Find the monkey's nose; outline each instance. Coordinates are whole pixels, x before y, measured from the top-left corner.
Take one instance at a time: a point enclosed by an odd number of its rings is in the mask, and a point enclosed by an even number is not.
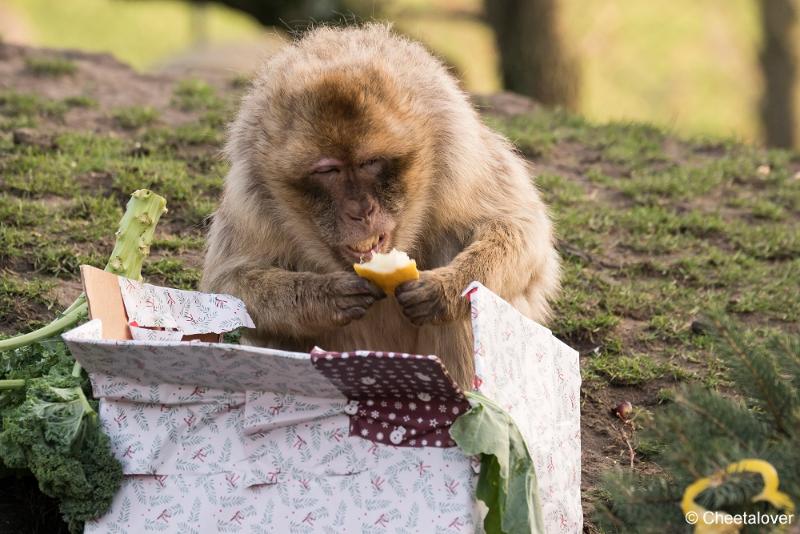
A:
[[[360,206],[355,209],[345,210],[346,215],[350,219],[357,222],[363,222],[372,216],[375,212],[376,208],[375,204],[371,202],[364,206]]]

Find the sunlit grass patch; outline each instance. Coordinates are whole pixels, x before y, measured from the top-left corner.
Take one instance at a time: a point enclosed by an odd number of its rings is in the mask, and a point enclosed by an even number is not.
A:
[[[135,130],[155,123],[159,117],[159,112],[155,109],[149,106],[132,106],[115,110],[112,115],[117,125],[125,129]]]
[[[620,319],[608,309],[605,299],[610,289],[610,282],[596,276],[579,261],[564,262],[562,276],[562,290],[555,304],[551,327],[558,336],[576,343],[602,344],[607,341]]]
[[[173,104],[184,111],[211,110],[221,108],[224,104],[223,100],[218,97],[215,90],[207,83],[201,80],[191,79],[180,81],[176,86],[173,92]]]
[[[62,117],[67,110],[67,106],[62,102],[43,98],[31,93],[22,93],[11,90],[0,90],[0,127],[9,128],[27,127],[35,125],[37,116],[45,116],[58,119]]]
[[[83,264],[93,265],[97,267],[103,267],[105,263],[104,257],[98,253],[92,254],[84,253],[74,245],[53,244],[47,245],[36,243],[27,251],[26,260],[30,261],[34,272],[38,274],[68,279],[73,279],[79,275],[79,267]]]
[[[585,380],[604,380],[614,385],[623,386],[629,386],[638,385],[658,379],[668,377],[676,380],[688,378],[690,374],[673,364],[659,362],[650,356],[642,354],[626,355],[617,355],[601,352],[587,355],[588,361],[583,371]]]
[[[205,240],[202,234],[192,235],[185,235],[175,236],[173,235],[160,237],[157,233],[151,245],[151,252],[160,252],[181,253],[190,250],[202,250],[205,244]]]
[[[193,122],[166,128],[155,128],[148,131],[142,139],[163,147],[173,148],[183,145],[197,146],[204,145],[213,145],[221,147],[223,139],[223,133],[221,128],[212,126],[200,121]]]
[[[484,118],[487,125],[506,136],[526,155],[533,157],[538,157],[547,154],[558,141],[577,137],[579,133],[587,129],[588,125],[581,117],[558,110],[541,110],[534,113],[506,118],[495,117],[490,115]]]
[[[33,329],[44,323],[41,319],[41,310],[49,310],[56,304],[50,295],[55,282],[36,279],[22,280],[17,277],[0,272],[0,324],[11,325],[16,325],[25,330]]]
[[[767,223],[759,224],[740,224],[732,226],[729,231],[729,236],[736,248],[755,258],[765,260],[775,260],[792,259],[800,257],[800,222],[782,224]]]
[[[67,97],[62,101],[67,107],[72,108],[95,108],[98,106],[98,102],[94,98],[84,95],[74,95],[76,96]]]
[[[654,126],[640,123],[618,122],[611,122],[582,129],[576,131],[574,139],[600,151],[604,159],[610,162],[622,165],[629,170],[641,169],[645,166],[668,161],[662,145],[667,137],[663,130]]]
[[[157,277],[162,280],[164,285],[181,289],[196,290],[199,282],[201,273],[198,269],[188,267],[179,261],[171,259],[160,259],[158,260],[145,262],[142,273],[145,278],[152,277]]]

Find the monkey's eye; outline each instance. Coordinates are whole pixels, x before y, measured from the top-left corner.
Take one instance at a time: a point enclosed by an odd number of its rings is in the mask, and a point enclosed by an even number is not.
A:
[[[384,161],[379,158],[373,158],[362,162],[359,166],[360,168],[369,171],[376,172],[380,171],[383,167]]]
[[[311,174],[316,175],[327,175],[332,176],[340,172],[342,166],[342,162],[334,158],[324,157],[313,166],[311,170]]]
[[[313,174],[323,176],[334,176],[339,173],[340,168],[339,170],[338,166],[324,166],[313,169]]]

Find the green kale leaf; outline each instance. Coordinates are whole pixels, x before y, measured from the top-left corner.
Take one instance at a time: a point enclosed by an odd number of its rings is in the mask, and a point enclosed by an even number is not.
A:
[[[83,392],[80,379],[72,376],[51,376],[26,381],[24,402],[3,412],[3,427],[0,433],[0,458],[7,467],[30,470],[37,479],[42,492],[59,500],[62,513],[74,532],[82,530],[83,522],[99,516],[108,509],[122,479],[121,467],[111,452],[109,440],[100,427],[97,414]]]
[[[450,435],[464,453],[468,455],[481,455],[480,473],[476,490],[476,497],[487,505],[488,512],[484,520],[484,528],[487,534],[544,534],[544,529],[534,466],[523,437],[509,415],[498,406],[482,395],[472,392],[466,394],[473,408],[456,419],[450,430]]]

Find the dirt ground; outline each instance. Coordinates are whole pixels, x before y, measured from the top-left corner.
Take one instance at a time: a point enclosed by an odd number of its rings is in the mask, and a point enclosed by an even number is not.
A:
[[[638,411],[655,410],[668,396],[663,392],[686,380],[701,380],[713,388],[724,384],[724,372],[707,351],[700,318],[706,306],[722,306],[753,328],[797,329],[798,306],[768,280],[777,275],[787,285],[800,278],[798,157],[790,153],[762,151],[722,140],[679,140],[646,125],[590,125],[570,115],[544,110],[518,95],[502,94],[474,98],[489,123],[510,137],[528,158],[559,227],[560,249],[565,259],[564,289],[552,327],[556,334],[580,351],[585,384],[582,393],[583,484],[587,532],[596,532],[590,516],[602,471],[618,466],[649,472],[659,470],[638,447],[637,431],[610,413],[615,404],[628,399]],[[102,265],[111,246],[115,222],[131,188],[149,187],[168,199],[170,212],[161,222],[144,276],[152,282],[192,288],[199,278],[205,222],[220,192],[225,166],[219,155],[225,123],[247,81],[238,77],[186,82],[168,74],[153,76],[139,74],[109,56],[0,46],[0,333],[11,334],[46,322],[80,293],[77,271],[79,261]],[[18,494],[36,491],[25,481],[0,498],[0,516],[11,513],[20,520],[9,523],[32,532],[52,532],[40,524],[53,504],[41,499],[42,512],[13,505]]]

